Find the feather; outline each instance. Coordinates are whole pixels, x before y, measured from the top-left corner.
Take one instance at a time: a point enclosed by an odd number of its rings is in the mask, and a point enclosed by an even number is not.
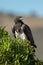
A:
[[[23,30],[28,40],[30,41],[31,45],[32,45],[37,48],[37,47],[34,43],[33,35],[32,34],[31,30],[29,26],[25,24],[23,28]]]

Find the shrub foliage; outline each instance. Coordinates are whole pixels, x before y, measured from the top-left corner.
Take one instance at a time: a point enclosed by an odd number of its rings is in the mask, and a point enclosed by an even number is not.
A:
[[[28,40],[24,40],[24,41],[18,38],[14,40],[12,39],[8,33],[4,28],[0,28],[0,65],[43,65],[43,62],[39,61],[40,60],[35,60],[35,54],[34,50],[35,50],[33,46],[31,46],[29,41]]]

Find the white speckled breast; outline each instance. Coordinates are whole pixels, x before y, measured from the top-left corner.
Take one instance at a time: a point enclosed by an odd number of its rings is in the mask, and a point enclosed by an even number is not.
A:
[[[25,34],[23,33],[25,32],[19,33],[15,31],[16,39],[18,37],[24,40],[27,39]]]

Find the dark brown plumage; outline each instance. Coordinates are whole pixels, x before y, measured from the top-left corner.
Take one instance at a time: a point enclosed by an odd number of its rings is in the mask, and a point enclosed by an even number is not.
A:
[[[23,31],[29,41],[30,41],[31,45],[35,47],[36,49],[37,47],[34,43],[34,41],[32,33],[30,27],[28,25],[24,24],[22,20],[21,21],[19,17],[18,16],[15,20],[15,25],[12,30],[13,33],[15,38],[16,38],[15,31],[19,30],[18,31],[20,34],[21,32],[19,31]]]

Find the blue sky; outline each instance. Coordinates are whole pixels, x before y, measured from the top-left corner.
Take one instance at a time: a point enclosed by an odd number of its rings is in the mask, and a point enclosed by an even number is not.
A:
[[[41,16],[43,16],[43,0],[0,0],[0,11],[7,12],[11,12],[15,13],[16,12],[22,14],[28,14],[33,11],[35,11]]]

